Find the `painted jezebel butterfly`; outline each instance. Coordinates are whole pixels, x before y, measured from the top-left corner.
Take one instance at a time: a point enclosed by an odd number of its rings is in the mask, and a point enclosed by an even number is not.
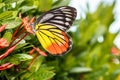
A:
[[[69,29],[76,17],[76,15],[77,13],[75,8],[68,6],[61,6],[63,7],[59,7],[51,10],[44,13],[39,17],[36,20],[33,24],[32,26],[34,29],[36,35],[43,48],[51,54],[54,55],[61,55],[66,53],[71,49],[72,45],[72,41],[68,34],[66,33],[68,29]]]

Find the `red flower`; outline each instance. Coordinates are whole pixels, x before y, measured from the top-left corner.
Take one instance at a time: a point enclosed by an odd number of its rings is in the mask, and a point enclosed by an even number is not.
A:
[[[48,56],[47,55],[46,53],[42,51],[38,48],[34,46],[33,45],[33,49],[29,52],[30,56],[34,51],[37,51],[40,55],[44,56]]]
[[[9,42],[5,39],[4,38],[0,38],[0,49],[3,48],[8,47],[9,46]]]
[[[6,52],[1,55],[0,56],[0,60],[4,58],[10,54],[16,47],[16,45],[11,47],[6,51]]]
[[[111,53],[114,55],[120,55],[120,49],[119,51],[116,47],[112,47],[111,49]]]
[[[39,54],[43,56],[47,56],[47,54],[39,49],[40,48],[35,48],[35,49]]]
[[[10,63],[6,63],[0,66],[0,70],[5,70],[10,68],[14,66],[15,65]]]
[[[35,17],[33,17],[29,22],[29,17],[28,16],[22,19],[22,20],[24,28],[26,31],[32,34],[35,34],[31,26],[30,25],[35,19]]]
[[[0,28],[0,32],[1,32],[5,29],[6,25],[7,24],[2,25]]]

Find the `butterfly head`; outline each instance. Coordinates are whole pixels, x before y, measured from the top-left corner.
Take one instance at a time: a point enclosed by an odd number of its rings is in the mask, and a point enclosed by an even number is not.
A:
[[[32,31],[34,32],[34,36],[36,32],[35,28],[36,24],[35,23],[31,23],[30,25],[32,29]]]

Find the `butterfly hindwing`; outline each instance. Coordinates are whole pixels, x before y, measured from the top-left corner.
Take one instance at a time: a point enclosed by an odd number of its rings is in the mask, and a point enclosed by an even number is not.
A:
[[[72,42],[69,36],[63,31],[56,27],[51,25],[45,25],[47,24],[39,25],[41,24],[37,25],[38,28],[39,26],[39,30],[36,31],[36,34],[40,42],[44,49],[48,51],[50,54],[55,55],[61,55],[67,52],[71,49]]]
[[[68,36],[70,35],[67,35],[66,31],[69,29],[75,19],[76,15],[76,9],[72,7],[68,6],[64,6],[62,7],[56,8],[49,11],[43,14],[38,18],[34,24],[35,28],[35,32],[40,42],[44,49],[48,51],[50,54],[55,55],[61,55],[66,53],[71,49],[72,45],[72,41],[70,37]]]
[[[72,24],[75,19],[76,15],[76,9],[72,7],[68,6],[64,6],[62,7],[56,8],[49,11],[43,14],[37,19],[36,24],[41,23],[53,25],[64,31],[68,30]]]

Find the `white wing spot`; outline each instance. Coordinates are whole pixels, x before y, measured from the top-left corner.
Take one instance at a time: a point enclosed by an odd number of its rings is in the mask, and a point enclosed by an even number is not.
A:
[[[69,26],[69,23],[67,22],[64,23],[66,24],[64,25]]]
[[[55,17],[55,19],[63,19],[63,17]]]
[[[59,20],[51,20],[51,22],[56,22],[57,23],[64,24],[64,22]]]
[[[73,13],[69,12],[63,12],[63,13],[71,15]]]
[[[71,21],[71,19],[69,18],[65,18],[66,21]]]
[[[64,16],[68,17],[73,17],[71,15],[67,14],[67,15]]]
[[[69,9],[62,9],[63,13],[64,11],[68,12],[66,11],[72,11]]]
[[[50,23],[44,23],[46,24],[50,24],[55,26],[62,30],[66,30],[66,27],[63,26],[58,24]]]
[[[47,14],[44,16],[43,17],[40,21],[41,22],[45,21],[53,17],[54,15],[50,13],[48,14]]]
[[[67,7],[62,7],[59,9],[65,9]]]

